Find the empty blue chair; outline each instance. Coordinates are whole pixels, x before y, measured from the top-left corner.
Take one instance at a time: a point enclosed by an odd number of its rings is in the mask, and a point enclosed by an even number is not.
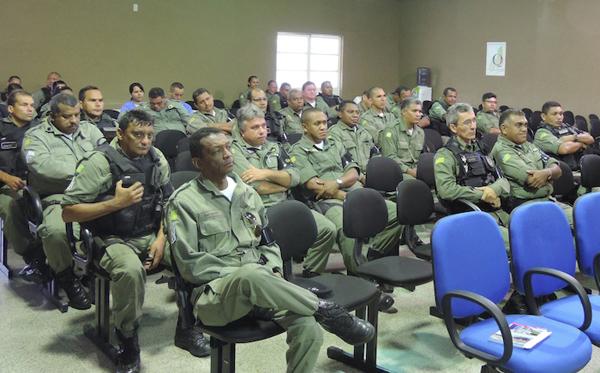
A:
[[[577,258],[580,270],[583,273],[594,278],[598,289],[600,289],[600,231],[597,224],[600,220],[600,192],[585,195],[577,199],[574,209],[575,234],[577,249]]]
[[[541,202],[522,205],[513,211],[509,226],[512,261],[513,280],[516,288],[520,293],[525,295],[528,308],[530,313],[547,317],[577,327],[588,335],[593,343],[598,344],[600,340],[600,297],[587,295],[581,284],[573,277],[576,269],[576,256],[573,238],[567,218],[561,208],[553,202]],[[534,298],[549,295],[568,286],[577,293],[546,303],[539,307]]]
[[[515,372],[576,372],[585,366],[591,358],[592,347],[589,338],[575,327],[542,316],[524,315],[504,315],[497,305],[504,298],[510,287],[509,265],[502,238],[496,223],[489,215],[483,212],[470,212],[448,216],[442,219],[435,226],[431,237],[433,260],[435,296],[437,305],[442,309],[446,326],[453,344],[468,358],[475,357],[487,362],[481,372],[492,371],[497,368]],[[529,350],[514,347],[508,325],[513,322],[543,328],[553,332],[550,336]],[[472,324],[459,332],[454,319],[480,315],[486,311],[493,317]],[[497,343],[490,340],[490,336],[500,329],[504,343]]]

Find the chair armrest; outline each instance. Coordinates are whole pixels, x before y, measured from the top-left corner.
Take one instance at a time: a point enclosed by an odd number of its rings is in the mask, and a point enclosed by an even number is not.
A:
[[[473,211],[481,211],[481,210],[477,205],[470,201],[463,199],[459,199],[455,200],[465,205],[471,209]]]
[[[533,289],[532,278],[534,274],[546,275],[558,278],[566,282],[576,293],[581,301],[584,313],[584,319],[583,323],[579,328],[582,332],[588,329],[592,320],[592,312],[590,300],[584,288],[575,278],[568,274],[555,269],[542,267],[534,267],[525,272],[524,279],[524,283],[525,295],[528,308],[533,314],[537,315],[541,314],[535,300],[533,293]]]
[[[593,262],[594,279],[595,281],[597,290],[600,290],[600,253],[599,253],[595,255]]]
[[[489,363],[501,365],[506,363],[512,357],[513,345],[512,336],[506,318],[497,305],[481,295],[468,291],[457,290],[446,293],[442,299],[442,307],[443,317],[452,342],[457,348],[468,356],[474,356]],[[460,298],[477,304],[481,306],[492,315],[501,332],[504,350],[500,358],[482,351],[477,350],[467,345],[460,339],[452,313],[452,298]]]

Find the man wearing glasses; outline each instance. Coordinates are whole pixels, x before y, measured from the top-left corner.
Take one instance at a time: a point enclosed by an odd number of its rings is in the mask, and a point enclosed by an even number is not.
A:
[[[478,112],[476,117],[477,123],[477,129],[483,134],[491,133],[494,134],[500,134],[499,123],[499,114],[497,110],[497,98],[495,94],[491,92],[483,93],[482,100],[482,110]]]

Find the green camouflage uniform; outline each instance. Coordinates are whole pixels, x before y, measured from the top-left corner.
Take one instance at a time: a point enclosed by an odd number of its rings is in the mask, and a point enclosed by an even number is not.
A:
[[[380,137],[380,132],[384,130],[387,127],[397,122],[397,118],[393,114],[386,112],[378,113],[372,108],[367,111],[361,115],[360,123],[364,128],[368,130],[374,140],[380,145],[379,141]]]
[[[425,140],[425,135],[423,129],[414,124],[412,134],[410,134],[404,121],[401,117],[396,123],[388,127],[380,133],[379,141],[381,148],[382,156],[394,159],[400,166],[405,178],[411,179],[414,178],[405,172],[409,169],[416,168],[419,158],[424,146]]]
[[[159,112],[152,110],[147,102],[142,104],[139,108],[151,115],[154,119],[154,123],[155,135],[165,130],[176,130],[185,133],[190,115],[186,109],[179,102],[172,100],[167,100],[166,107]]]
[[[476,119],[477,125],[477,129],[484,134],[489,133],[492,128],[499,129],[499,117],[496,112],[491,113],[480,111],[477,114]]]

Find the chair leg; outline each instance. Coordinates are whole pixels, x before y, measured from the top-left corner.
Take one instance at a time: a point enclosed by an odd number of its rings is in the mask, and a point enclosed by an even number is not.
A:
[[[110,279],[99,276],[95,276],[94,280],[95,286],[95,292],[94,296],[95,302],[95,325],[86,325],[84,328],[84,335],[89,339],[114,363],[118,354],[118,348],[111,343],[112,329],[110,323]]]
[[[64,301],[64,300],[60,295],[59,291],[60,289],[55,279],[53,279],[42,285],[42,294],[62,313],[66,313],[68,310],[68,303]]]
[[[0,218],[0,273],[7,277],[10,280],[13,276],[13,272],[8,263],[8,257],[7,253],[8,249],[8,244],[5,237],[2,232],[3,227],[3,223]]]
[[[235,373],[235,343],[228,343],[217,339],[213,337],[210,338],[211,354],[211,373]]]

